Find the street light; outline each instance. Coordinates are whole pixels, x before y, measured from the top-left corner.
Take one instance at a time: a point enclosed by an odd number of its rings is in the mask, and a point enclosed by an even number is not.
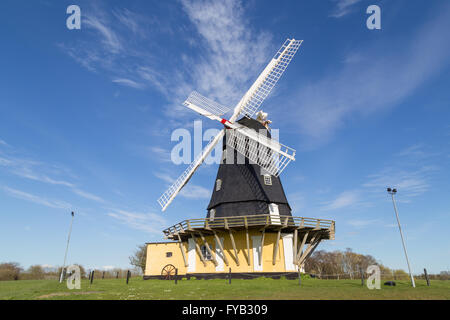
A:
[[[72,219],[71,220],[68,237],[66,249],[64,258],[64,262],[61,270],[60,281],[60,283],[62,283],[64,275],[65,268],[67,255],[70,239],[72,227],[74,216],[74,212],[71,212]]]
[[[415,289],[415,282],[412,274],[408,257],[407,252],[406,246],[404,240],[403,235],[400,224],[399,218],[395,201],[394,196],[397,193],[397,189],[392,189],[388,187],[387,190],[387,192],[391,195],[393,203],[395,213],[398,224],[399,231],[401,236],[402,243],[406,258],[409,272],[411,280],[412,285]]]

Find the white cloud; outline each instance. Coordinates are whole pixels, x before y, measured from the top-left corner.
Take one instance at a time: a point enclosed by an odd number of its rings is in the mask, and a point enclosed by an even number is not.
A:
[[[305,208],[306,198],[304,194],[300,192],[295,192],[297,193],[293,193],[288,196],[289,202],[292,210],[292,214],[297,214],[299,213]]]
[[[48,199],[38,196],[19,190],[5,186],[0,187],[8,194],[16,198],[28,201],[49,207],[53,208],[62,209],[69,209],[72,207],[69,203],[62,201],[56,200],[52,200]]]
[[[72,191],[76,194],[86,199],[92,200],[96,202],[103,203],[105,203],[105,200],[100,197],[95,195],[91,193],[86,192],[77,188],[73,188]]]
[[[351,220],[347,222],[347,223],[356,228],[360,228],[365,227],[371,225],[373,225],[379,222],[380,221],[376,219],[373,219],[369,220]]]
[[[298,93],[288,100],[293,101],[290,107],[291,119],[295,120],[302,133],[310,137],[309,142],[315,145],[330,138],[334,132],[348,120],[371,114],[395,105],[412,94],[428,80],[446,68],[450,61],[450,43],[442,30],[450,30],[450,5],[445,5],[439,13],[431,21],[424,25],[416,32],[411,32],[411,37],[402,39],[395,44],[384,38],[366,48],[352,50],[352,54],[363,58],[343,64],[341,69],[334,72],[319,81],[307,84],[299,88]]]
[[[112,209],[107,215],[119,221],[124,224],[133,229],[139,230],[151,233],[160,234],[161,232],[161,226],[167,225],[167,221],[161,215],[149,212],[146,213],[134,212],[118,209]]]
[[[169,150],[156,146],[152,147],[150,147],[151,157],[153,159],[154,159],[165,162],[172,162],[171,159],[171,153]]]
[[[440,155],[440,153],[432,152],[428,150],[426,150],[427,148],[428,147],[423,144],[415,144],[402,150],[398,152],[398,153],[394,155],[398,157],[403,157],[408,159],[421,160]]]
[[[197,31],[182,42],[177,44],[177,50],[173,52],[163,46],[159,47],[157,42],[150,43],[142,34],[143,30],[154,33],[160,23],[157,17],[144,17],[128,10],[113,10],[113,14],[97,7],[94,15],[88,15],[87,26],[96,32],[96,36],[86,38],[85,42],[59,45],[67,54],[91,71],[103,70],[113,75],[117,83],[137,88],[151,88],[161,93],[167,100],[165,111],[167,115],[179,117],[179,112],[184,109],[180,104],[193,89],[226,104],[231,105],[237,102],[278,48],[271,45],[271,37],[268,33],[255,31],[249,24],[246,18],[240,1],[192,1],[182,0],[181,13],[186,15],[191,25],[183,27],[191,33]],[[153,30],[147,29],[143,27],[146,20],[152,20]],[[168,58],[171,63],[165,63]]]
[[[323,210],[335,210],[355,205],[359,202],[359,195],[354,191],[346,191],[342,193],[335,199],[322,207]]]
[[[123,46],[119,37],[112,29],[108,27],[106,22],[101,19],[100,17],[88,14],[84,17],[87,18],[83,21],[83,25],[87,25],[87,27],[92,29],[96,31],[100,36],[101,41],[105,48],[112,53],[117,53],[123,49]]]
[[[142,31],[142,27],[140,26],[140,22],[146,18],[142,16],[125,8],[126,9],[120,10],[115,10],[113,13],[117,20],[125,26],[135,34],[142,35],[144,35]]]
[[[355,5],[362,0],[334,0],[336,3],[337,1],[336,6],[333,12],[330,16],[337,18],[340,18],[350,13]]]
[[[139,89],[143,88],[143,85],[132,80],[123,78],[118,78],[120,79],[116,79],[112,80],[112,82],[137,89]]]
[[[166,182],[167,183],[172,184],[175,180],[172,176],[166,173],[160,172],[155,172],[154,175],[161,180]]]
[[[269,62],[271,57],[275,52],[276,48],[271,45],[271,35],[265,32],[255,32],[248,23],[240,1],[210,1],[212,2],[183,0],[182,2],[184,10],[202,38],[205,45],[198,46],[199,57],[203,57],[203,61],[198,59],[191,61],[194,66],[193,71],[196,88],[199,92],[220,100],[227,105],[231,105],[232,102],[237,103],[239,98],[244,94],[247,89],[246,85],[250,85],[262,70],[265,64]]]
[[[12,173],[23,178],[24,178],[41,182],[56,185],[62,185],[67,187],[71,187],[75,186],[71,183],[63,180],[58,180],[51,178],[43,172],[52,170],[56,167],[50,166],[38,161],[4,155],[0,159],[0,166],[2,166]]]
[[[192,184],[193,183],[187,183],[180,192],[179,195],[185,198],[192,199],[206,199],[210,197],[211,197],[211,190],[205,188],[201,186]],[[174,183],[175,179],[169,174],[162,172],[155,172],[154,175],[158,178],[164,181],[170,185]]]
[[[388,167],[375,174],[370,175],[368,181],[362,185],[376,192],[382,192],[384,193],[387,187],[393,187],[398,189],[401,193],[403,198],[408,198],[418,196],[429,190],[431,174],[437,170],[437,168],[433,166],[425,166],[421,168],[412,170],[407,170],[395,167]]]
[[[67,171],[67,170],[58,166],[37,161],[18,157],[12,157],[5,155],[0,158],[0,167],[5,167],[7,171],[19,177],[47,184],[67,187],[73,193],[86,199],[92,200],[101,203],[105,203],[105,200],[100,197],[82,190],[73,183],[65,180],[52,178],[44,172],[54,173],[54,172]]]
[[[211,190],[205,188],[201,186],[191,184],[187,184],[182,190],[181,189],[180,196],[191,199],[207,199],[212,196],[211,195]]]

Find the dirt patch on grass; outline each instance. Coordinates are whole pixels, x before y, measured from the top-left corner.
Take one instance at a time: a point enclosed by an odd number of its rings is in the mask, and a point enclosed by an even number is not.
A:
[[[80,295],[86,295],[90,294],[103,293],[100,291],[90,291],[86,292],[60,292],[48,294],[37,297],[37,299],[42,299],[49,298],[57,296],[61,296]]]

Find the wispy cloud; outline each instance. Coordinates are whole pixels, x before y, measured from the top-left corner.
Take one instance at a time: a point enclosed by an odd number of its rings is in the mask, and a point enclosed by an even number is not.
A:
[[[408,198],[418,196],[426,192],[430,187],[430,175],[438,169],[433,166],[425,166],[421,168],[413,170],[400,169],[396,167],[387,167],[378,173],[370,175],[368,181],[362,185],[376,192],[384,191],[388,187],[394,187],[400,190],[404,198]]]
[[[356,191],[345,191],[339,195],[333,200],[329,202],[323,206],[322,207],[323,210],[334,210],[341,209],[343,208],[352,206],[356,204],[360,201],[360,197]]]
[[[106,50],[110,51],[112,53],[116,53],[120,52],[123,48],[122,42],[117,34],[108,26],[105,20],[98,16],[87,14],[84,19],[83,24],[99,33],[101,41]]]
[[[101,203],[105,203],[106,201],[100,197],[88,192],[86,192],[77,188],[73,188],[72,191],[76,194],[86,199]]]
[[[73,183],[62,179],[56,179],[49,176],[48,172],[57,172],[61,171],[59,166],[45,163],[38,161],[16,156],[13,157],[5,154],[0,154],[0,167],[6,168],[7,171],[19,177],[47,184],[66,187],[75,194],[84,198],[101,203],[105,203],[105,200],[98,196],[82,190]]]
[[[124,210],[116,209],[112,209],[107,215],[123,223],[129,227],[134,229],[156,234],[161,234],[161,227],[168,224],[166,220],[161,215],[149,212],[148,213],[132,212]]]
[[[143,88],[143,85],[132,80],[123,78],[119,78],[121,79],[116,79],[112,80],[112,82],[120,84],[126,86],[134,88],[139,89]]]
[[[16,198],[24,200],[42,205],[53,208],[62,209],[69,209],[72,207],[69,203],[62,201],[56,200],[52,200],[48,199],[35,195],[19,190],[15,189],[5,186],[1,186],[2,189],[8,194]]]
[[[142,34],[144,29],[148,33],[158,33],[159,28],[158,17],[146,17],[126,9],[103,9],[96,6],[95,13],[89,11],[86,19],[87,27],[96,32],[90,37],[84,38],[84,42],[60,44],[61,49],[78,62],[92,71],[102,70],[112,75],[117,83],[138,89],[147,88],[160,92],[166,99],[166,114],[170,116],[178,115],[181,109],[180,103],[194,88],[206,95],[227,104],[237,103],[240,97],[262,69],[277,48],[272,45],[270,33],[255,30],[249,25],[240,1],[236,0],[226,1],[203,1],[181,0],[182,7],[177,7],[191,25],[184,26],[188,35],[184,42],[178,44],[176,52],[157,46],[157,42],[151,44]],[[152,21],[153,29],[143,27],[146,21]],[[169,64],[163,62],[169,57],[173,63]]]
[[[296,101],[291,107],[291,114],[297,114],[290,119],[300,119],[300,131],[311,138],[311,144],[316,145],[329,139],[337,129],[343,125],[350,118],[365,116],[392,106],[414,93],[418,87],[447,67],[450,62],[450,44],[442,30],[450,30],[450,5],[445,4],[436,16],[408,38],[404,38],[400,43],[396,43],[394,48],[401,48],[389,54],[385,49],[395,45],[382,39],[368,47],[353,50],[352,55],[358,54],[362,58],[342,65],[338,70],[316,82],[308,84],[300,88],[297,95],[289,101]],[[382,47],[384,52],[379,52]]]
[[[434,152],[427,150],[427,146],[423,144],[414,144],[414,145],[407,147],[395,154],[395,156],[400,157],[416,160],[421,160],[440,155],[440,153]]]
[[[41,182],[56,185],[60,185],[68,187],[73,187],[74,185],[68,181],[54,179],[43,173],[45,165],[41,162],[27,159],[23,158],[13,157],[5,155],[0,155],[0,166],[4,167],[12,173],[23,178],[24,178]]]
[[[145,17],[137,13],[125,8],[126,9],[120,10],[115,10],[114,9],[113,14],[117,19],[120,23],[126,27],[136,35],[145,36],[145,33],[143,32],[142,23],[145,19]]]
[[[289,202],[292,209],[292,214],[296,214],[300,213],[305,206],[306,200],[306,198],[304,194],[300,192],[295,192],[297,193],[293,193],[288,196]]]
[[[201,186],[190,184],[188,184],[181,190],[180,195],[186,198],[193,199],[207,199],[211,197],[211,190],[205,188]]]
[[[201,186],[190,183],[183,187],[184,188],[180,191],[179,195],[185,198],[192,199],[206,199],[210,197],[211,195],[211,190],[205,188]],[[167,183],[167,185],[171,185],[175,180],[171,175],[163,172],[155,172],[154,175],[161,180]]]
[[[369,219],[365,220],[359,219],[355,219],[347,221],[348,224],[356,228],[361,228],[376,224],[377,223],[380,221],[376,219]]]
[[[331,17],[340,18],[350,13],[353,9],[355,5],[361,1],[362,0],[334,0],[332,1],[336,2],[336,6],[334,10],[330,15]]]
[[[149,149],[151,153],[151,157],[154,159],[156,158],[157,160],[165,162],[171,162],[171,154],[170,150],[165,149],[157,146],[152,146],[154,147],[150,147]]]

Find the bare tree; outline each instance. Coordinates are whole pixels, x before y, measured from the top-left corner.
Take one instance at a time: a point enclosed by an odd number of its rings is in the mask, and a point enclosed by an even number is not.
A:
[[[43,267],[40,265],[31,265],[27,271],[27,272],[29,275],[30,279],[37,280],[44,279],[45,275],[45,273]]]
[[[20,266],[20,264],[15,262],[9,262],[7,263],[1,263],[0,266],[0,280],[19,280],[19,276],[20,274],[23,270]]]
[[[348,247],[344,252],[338,251],[329,252],[321,250],[314,252],[305,263],[305,270],[310,273],[314,273],[320,276],[325,275],[332,278],[342,277],[353,279],[355,277],[359,277],[361,270],[365,271],[369,265],[379,265],[383,273],[390,273],[389,269],[376,261],[374,257],[370,255],[366,255],[355,253]]]
[[[132,265],[141,270],[143,274],[145,272],[146,258],[147,253],[146,251],[147,247],[145,244],[137,247],[138,249],[135,251],[133,255],[129,257],[130,263]]]

